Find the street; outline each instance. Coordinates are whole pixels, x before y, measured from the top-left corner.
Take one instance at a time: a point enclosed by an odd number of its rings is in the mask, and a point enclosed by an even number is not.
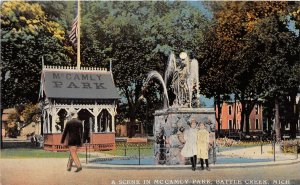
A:
[[[133,169],[92,169],[84,168],[81,172],[77,173],[74,172],[75,168],[70,172],[66,171],[66,167],[67,159],[54,159],[1,159],[1,185],[90,185],[127,184],[300,184],[300,164],[282,165],[278,166],[264,167],[234,168],[228,168],[216,169],[212,164],[211,171],[194,171],[187,169],[169,169],[149,169],[145,170]]]

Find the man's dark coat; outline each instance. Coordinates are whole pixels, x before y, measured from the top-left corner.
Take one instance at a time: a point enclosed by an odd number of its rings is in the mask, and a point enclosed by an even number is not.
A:
[[[64,143],[65,140],[68,135],[68,141],[67,145],[70,146],[81,146],[82,144],[83,129],[82,122],[80,120],[76,119],[71,119],[73,120],[68,121],[65,128],[62,136],[61,143]]]

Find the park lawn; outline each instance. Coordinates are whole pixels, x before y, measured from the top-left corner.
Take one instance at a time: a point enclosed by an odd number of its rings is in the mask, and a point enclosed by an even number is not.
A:
[[[270,141],[263,141],[265,142],[258,141],[250,142],[252,141],[248,142],[245,142],[241,141],[237,143],[232,146],[239,146],[237,147],[241,146],[246,147],[258,146],[263,145],[268,145],[273,143]]]
[[[1,158],[40,158],[68,158],[69,156],[69,152],[54,152],[46,151],[42,149],[21,149],[17,148],[19,149],[4,149],[0,150]],[[86,156],[82,154],[78,154],[79,157],[82,158]]]
[[[122,147],[117,147],[117,149],[108,151],[101,151],[101,153],[102,153],[114,156],[139,156],[139,148],[137,147],[126,147],[128,148]],[[154,155],[154,151],[153,147],[141,147],[140,150],[140,156],[152,156]]]

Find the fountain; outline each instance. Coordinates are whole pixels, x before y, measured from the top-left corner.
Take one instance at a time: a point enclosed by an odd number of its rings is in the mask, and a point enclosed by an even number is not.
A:
[[[165,74],[164,79],[162,77],[157,71],[153,71],[149,72],[148,77],[143,88],[146,88],[150,80],[156,78],[160,82],[163,87],[164,93],[164,109],[155,111],[155,119],[154,132],[156,140],[155,149],[155,155],[156,163],[169,165],[184,164],[189,163],[180,153],[183,146],[181,140],[183,131],[188,127],[187,123],[192,118],[196,119],[197,123],[202,122],[206,124],[206,126],[210,132],[210,142],[214,147],[215,139],[215,113],[213,108],[201,108],[200,105],[199,80],[198,71],[198,61],[195,59],[190,59],[186,53],[180,53],[180,58],[176,59],[175,55],[172,52],[169,57],[168,64]],[[170,102],[167,91],[168,87],[174,93],[175,99]],[[209,161],[213,161],[213,151],[210,151]]]

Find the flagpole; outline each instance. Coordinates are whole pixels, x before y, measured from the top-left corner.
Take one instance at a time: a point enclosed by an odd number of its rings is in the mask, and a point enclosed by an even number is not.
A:
[[[80,24],[81,20],[80,11],[80,0],[78,0],[78,9],[77,7],[78,13],[77,11],[78,15],[78,18],[77,16],[78,20],[78,24],[77,28],[78,30],[77,45],[77,69],[80,70],[80,64],[81,66],[80,57]]]

